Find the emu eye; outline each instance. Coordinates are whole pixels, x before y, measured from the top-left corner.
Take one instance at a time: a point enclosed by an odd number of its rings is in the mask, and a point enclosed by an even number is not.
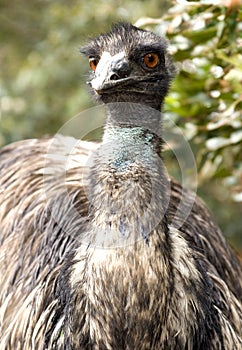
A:
[[[149,68],[155,68],[159,63],[159,55],[155,53],[149,53],[145,55],[143,61],[144,59],[144,64]]]
[[[89,64],[92,71],[95,71],[97,67],[99,60],[96,58],[93,57],[89,58]]]

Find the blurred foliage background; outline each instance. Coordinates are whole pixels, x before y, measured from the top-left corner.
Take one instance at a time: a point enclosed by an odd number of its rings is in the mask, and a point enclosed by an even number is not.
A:
[[[176,2],[156,0],[111,0],[79,1],[17,0],[13,2],[0,0],[0,65],[1,69],[0,84],[0,146],[22,139],[54,134],[65,122],[81,111],[94,105],[88,94],[85,83],[88,72],[88,62],[79,56],[79,48],[88,38],[110,29],[111,24],[118,21],[129,21],[143,28],[152,30],[169,38],[171,51],[177,64],[178,73],[164,107],[165,115],[172,119],[183,131],[191,146],[196,159],[198,174],[198,193],[210,207],[225,235],[238,250],[242,251],[242,121],[241,108],[242,57],[241,53],[242,43],[242,13],[239,0],[205,0],[193,2],[180,1]],[[172,171],[172,159],[168,160],[171,164]]]

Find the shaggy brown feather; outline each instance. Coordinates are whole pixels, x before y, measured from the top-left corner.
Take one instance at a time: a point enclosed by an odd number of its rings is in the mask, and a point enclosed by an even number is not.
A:
[[[162,144],[161,139],[154,131],[159,126],[160,116],[144,109],[144,105],[159,108],[169,86],[171,62],[166,55],[166,44],[164,40],[152,33],[140,30],[125,23],[115,27],[110,34],[100,36],[83,50],[84,54],[102,56],[102,50],[110,51],[111,57],[121,57],[118,50],[133,50],[129,57],[135,77],[145,75],[147,80],[134,83],[131,95],[127,95],[127,85],[122,89],[118,84],[124,80],[115,78],[119,92],[100,95],[100,99],[132,100],[135,94],[136,102],[142,96],[142,109],[128,105],[109,105],[107,122],[103,143],[99,145],[61,136],[52,139],[28,140],[7,146],[0,151],[0,286],[0,350],[56,349],[77,350],[81,349],[198,350],[242,350],[242,263],[227,244],[220,231],[204,204],[192,193],[164,175],[160,152]],[[145,71],[138,58],[153,47],[159,53],[161,62],[155,73],[155,80],[150,70]],[[105,140],[111,142],[112,147],[106,148]],[[92,153],[91,167],[86,165]],[[150,91],[158,89],[152,99]]]
[[[79,143],[74,156],[73,163],[75,167],[69,169],[66,175],[65,184],[67,191],[60,186],[59,178],[63,176],[62,172],[48,174],[47,178],[55,190],[45,198],[46,191],[43,187],[43,170],[45,162],[45,154],[51,142],[48,138],[41,140],[29,140],[5,147],[0,154],[2,158],[1,179],[1,219],[1,248],[0,252],[1,270],[1,306],[0,310],[1,320],[1,349],[43,349],[46,335],[52,327],[52,322],[58,303],[56,296],[56,284],[62,270],[65,258],[76,244],[76,236],[79,231],[84,231],[87,224],[87,198],[80,184],[81,173],[85,167],[85,159],[96,146],[86,148],[88,143]],[[91,270],[96,279],[90,281],[86,293],[91,294],[95,284],[97,301],[93,306],[94,310],[88,316],[95,315],[94,319],[100,327],[107,325],[115,327],[108,330],[113,343],[110,348],[135,348],[148,349],[142,335],[149,326],[150,322],[160,312],[167,322],[169,311],[161,304],[157,305],[157,293],[164,293],[165,286],[160,284],[160,280],[170,279],[169,274],[166,279],[162,274],[167,272],[157,270],[157,261],[160,251],[148,250],[143,242],[138,242],[137,246],[118,250],[106,255],[105,262],[111,268],[105,272],[103,265],[95,264],[96,258],[92,258]],[[211,281],[219,291],[218,297],[223,301],[221,307],[226,329],[232,327],[231,334],[241,334],[242,325],[241,294],[242,269],[239,262],[225,241],[201,200],[196,199],[192,211],[180,230],[173,233],[179,249],[181,244],[190,247],[182,257],[184,265],[191,259],[196,259],[205,266]],[[181,197],[184,205],[190,201],[190,193],[178,184],[172,180],[172,197],[169,203],[168,218],[170,222],[175,215],[179,229],[179,218],[176,213]],[[56,227],[58,220],[68,215],[68,210],[73,202],[82,218],[82,223],[78,214],[78,222],[69,227]],[[60,335],[64,322],[63,314],[50,337],[55,345],[48,347],[60,349],[64,337]],[[139,312],[144,313],[144,324],[141,328],[139,337],[132,340],[132,330],[140,316]],[[147,277],[145,266],[149,260],[159,275],[152,277],[152,283]],[[129,345],[125,344],[120,333],[122,329],[129,329],[130,334]],[[102,302],[102,295],[106,295],[104,313],[98,321],[100,310],[96,310]],[[78,305],[79,294],[75,302],[75,312],[83,312],[83,300]],[[135,304],[147,299],[147,311],[141,306]],[[49,209],[55,205],[58,216],[51,215]],[[60,147],[65,146],[65,138],[59,137]],[[187,267],[192,275],[194,266],[191,262]],[[80,324],[75,321],[72,327],[80,330]],[[122,264],[116,261],[124,261],[127,267],[124,271]],[[131,295],[135,290],[143,295],[140,296]],[[197,322],[196,318],[187,320],[192,324]],[[233,342],[227,349],[236,349]],[[115,305],[117,312],[109,313]],[[173,303],[178,301],[177,294],[175,294]],[[177,305],[173,310],[180,310],[181,305]],[[76,256],[76,260],[80,261],[82,257]],[[217,345],[213,349],[223,349]],[[161,259],[169,259],[166,257],[161,255]],[[78,161],[82,155],[83,162]],[[168,302],[163,295],[164,303]],[[179,286],[178,294],[182,293]],[[141,256],[143,264],[140,266]],[[241,349],[238,342],[237,349]],[[130,281],[135,284],[130,286]],[[77,264],[77,270],[81,271]],[[78,345],[72,347],[78,349]]]

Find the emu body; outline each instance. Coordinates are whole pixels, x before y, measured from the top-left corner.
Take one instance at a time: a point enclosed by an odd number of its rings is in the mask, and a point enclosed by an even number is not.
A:
[[[102,145],[83,142],[60,136],[55,139],[27,140],[5,147],[0,154],[0,204],[0,262],[1,266],[0,277],[0,349],[74,349],[113,349],[208,350],[240,350],[242,346],[242,264],[227,244],[204,204],[190,192],[165,176],[161,155],[162,145],[161,116],[158,111],[167,92],[172,75],[172,63],[166,52],[166,42],[155,34],[124,24],[114,28],[111,33],[100,36],[82,50],[97,66],[90,79],[90,84],[96,97],[107,105],[107,120]],[[69,142],[74,145],[72,161],[66,170],[66,158],[45,157],[49,149],[64,154]],[[157,67],[144,67],[145,57],[153,53],[158,56],[148,56],[149,61],[158,57]],[[85,163],[92,152],[92,161],[89,169]]]

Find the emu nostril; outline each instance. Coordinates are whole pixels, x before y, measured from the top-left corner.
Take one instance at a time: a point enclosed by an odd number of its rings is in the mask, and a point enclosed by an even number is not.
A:
[[[130,67],[129,62],[128,62],[125,60],[119,60],[114,62],[113,62],[112,66],[112,70],[110,76],[110,80],[117,80],[121,79],[126,78],[129,76],[131,70]]]

